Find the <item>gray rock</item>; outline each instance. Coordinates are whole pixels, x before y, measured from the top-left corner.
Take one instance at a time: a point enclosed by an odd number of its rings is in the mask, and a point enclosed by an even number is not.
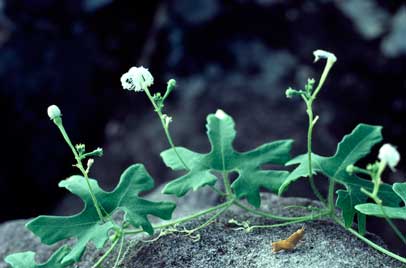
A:
[[[165,236],[154,242],[143,242],[125,241],[125,256],[122,263],[119,267],[125,268],[136,267],[268,267],[364,267],[400,267],[398,262],[374,250],[350,234],[341,227],[327,220],[322,220],[270,229],[255,229],[248,233],[242,230],[236,230],[235,226],[228,223],[231,218],[241,221],[249,221],[251,225],[273,224],[273,222],[260,217],[250,215],[237,208],[234,208],[224,214],[209,226],[199,231],[200,240],[194,242],[190,237],[178,234],[172,234]],[[48,256],[56,249],[58,245],[52,247],[44,246],[24,228],[24,220],[10,222],[0,225],[0,241],[7,241],[0,244],[0,268],[7,268],[6,264],[1,260],[8,254],[19,251],[32,250],[38,252],[38,260],[42,260]],[[295,216],[304,213],[303,209],[291,209],[285,207],[293,205],[320,207],[319,203],[303,198],[281,198],[266,193],[263,197],[263,209],[279,214]],[[271,242],[285,238],[302,226],[306,227],[305,236],[301,243],[291,252],[271,253]],[[89,268],[104,252],[95,250],[91,244],[78,267]],[[187,223],[185,228],[194,228],[205,221],[207,217]],[[115,252],[104,262],[104,267],[112,267],[115,261]],[[383,245],[382,240],[374,235],[367,234],[368,238]],[[188,200],[185,204],[191,204],[190,212],[194,210],[193,203]]]
[[[392,58],[397,57],[402,55],[406,55],[406,37],[405,39],[406,33],[406,6],[404,6],[398,10],[396,14],[392,19],[391,31],[383,40],[381,44],[381,49],[383,53],[387,56]]]
[[[379,5],[376,0],[345,0],[341,1],[339,0],[335,2],[340,10],[352,21],[359,32],[364,38],[368,40],[376,38],[383,34],[390,18],[390,15],[383,9]]]

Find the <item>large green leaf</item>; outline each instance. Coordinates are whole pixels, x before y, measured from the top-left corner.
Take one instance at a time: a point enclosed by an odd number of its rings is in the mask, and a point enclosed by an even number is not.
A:
[[[69,253],[70,249],[67,247],[62,247],[54,253],[48,260],[46,263],[40,264],[35,263],[35,253],[30,251],[26,252],[17,253],[10,255],[5,258],[5,262],[11,265],[12,268],[62,268],[71,266],[71,263],[63,264],[61,263],[62,259]]]
[[[374,145],[382,140],[381,127],[363,124],[359,124],[350,134],[346,135],[340,143],[334,156],[330,157],[326,157],[312,154],[312,166],[315,173],[321,172],[324,175],[345,186],[346,190],[338,190],[337,206],[342,209],[344,222],[348,228],[353,222],[354,216],[356,212],[355,206],[366,202],[367,196],[360,191],[361,187],[371,190],[373,187],[372,183],[368,180],[363,179],[355,175],[349,175],[346,171],[347,166],[356,162],[368,154]],[[300,164],[291,173],[279,189],[279,194],[283,193],[291,183],[300,178],[308,176],[308,165],[309,163],[307,155],[300,155],[287,163],[287,165]],[[393,192],[389,185],[383,183],[380,194],[387,204],[397,205],[400,201]],[[359,215],[362,222],[363,220],[363,215]]]
[[[362,214],[369,215],[380,217],[384,217],[383,211],[382,210],[378,205],[370,203],[366,203],[364,204],[360,204],[356,206],[355,205],[356,211],[357,210],[362,213]],[[406,219],[406,206],[399,207],[383,206],[383,209],[387,217],[395,219]],[[392,188],[394,192],[398,195],[405,205],[406,203],[406,183],[394,183]]]
[[[207,185],[215,185],[217,177],[211,173],[215,171],[222,173],[236,171],[239,175],[232,185],[233,188],[238,198],[247,198],[248,202],[256,207],[260,207],[260,197],[259,192],[261,187],[273,191],[277,191],[289,173],[285,171],[263,170],[260,167],[265,164],[278,164],[283,165],[290,158],[289,154],[291,148],[292,140],[281,140],[265,144],[251,151],[241,153],[234,150],[233,146],[233,142],[236,136],[236,132],[234,122],[230,116],[220,110],[215,114],[210,114],[207,118],[207,133],[211,146],[211,151],[205,154],[197,153],[182,147],[176,147],[177,151],[181,157],[185,162],[189,169],[186,174],[168,183],[162,191],[166,194],[173,194],[179,197],[184,195],[190,190],[196,190]],[[181,162],[172,148],[161,153],[161,156],[167,166],[175,170],[186,170]]]
[[[59,186],[67,189],[74,194],[80,197],[84,202],[84,209],[79,213],[75,215],[66,217],[62,216],[40,216],[27,223],[27,228],[39,237],[43,243],[50,245],[67,238],[77,238],[76,243],[72,249],[72,251],[63,258],[63,264],[72,261],[70,260],[78,261],[83,253],[88,242],[92,242],[97,248],[103,247],[108,237],[109,230],[116,226],[110,221],[101,223],[88,191],[88,187],[84,178],[80,176],[73,176],[60,182]],[[145,169],[140,163],[129,167],[121,176],[120,181],[116,188],[111,192],[105,192],[99,186],[96,180],[90,179],[90,184],[99,203],[105,212],[109,213],[110,215],[119,209],[125,212],[125,220],[135,227],[141,227],[150,234],[153,234],[153,229],[146,215],[153,215],[166,220],[170,219],[176,204],[165,202],[152,202],[138,197],[139,193],[153,189],[153,180]]]

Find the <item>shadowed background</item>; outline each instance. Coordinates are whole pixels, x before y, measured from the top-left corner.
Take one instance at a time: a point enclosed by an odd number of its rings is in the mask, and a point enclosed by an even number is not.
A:
[[[205,131],[205,116],[221,108],[233,117],[238,131],[235,147],[239,150],[248,150],[270,140],[290,138],[295,139],[293,154],[305,153],[307,119],[303,103],[298,99],[285,99],[286,87],[302,88],[309,76],[319,79],[324,63],[313,64],[312,50],[321,48],[335,53],[338,59],[315,105],[316,112],[320,117],[314,135],[314,151],[323,155],[334,155],[336,143],[360,122],[384,126],[384,141],[397,145],[400,152],[406,155],[406,6],[397,1],[353,0],[286,1],[270,0],[177,0],[167,1],[97,0],[0,0],[0,107],[3,121],[1,130],[2,155],[0,167],[0,221],[30,217],[46,213],[64,213],[81,203],[71,201],[56,184],[76,171],[72,168],[73,156],[46,114],[47,105],[56,104],[62,109],[64,124],[74,143],[85,143],[89,149],[99,146],[105,148],[105,156],[95,162],[93,174],[107,190],[114,187],[122,170],[134,162],[144,163],[158,185],[174,177],[174,173],[165,168],[158,154],[168,147],[158,119],[144,94],[121,90],[120,76],[132,66],[142,65],[150,70],[156,79],[152,91],[164,90],[168,79],[175,78],[179,84],[166,103],[165,111],[174,118],[171,129],[175,143],[202,152],[210,150]],[[395,251],[402,251],[392,233],[381,227],[382,221],[369,220],[367,228],[381,235]],[[405,181],[406,162],[402,159],[396,173],[384,173],[386,182]],[[313,197],[305,180],[301,180],[289,190],[288,195]],[[325,190],[325,178],[319,178],[320,189]],[[362,163],[375,160],[371,157]]]

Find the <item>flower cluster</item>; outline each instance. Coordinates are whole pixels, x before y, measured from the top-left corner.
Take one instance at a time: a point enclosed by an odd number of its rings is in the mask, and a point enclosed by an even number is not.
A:
[[[121,83],[123,88],[128,90],[132,90],[136,92],[142,91],[146,88],[150,87],[153,84],[154,80],[153,76],[151,74],[148,70],[148,69],[141,66],[142,67],[134,67],[130,68],[128,72],[123,74],[121,77]]]

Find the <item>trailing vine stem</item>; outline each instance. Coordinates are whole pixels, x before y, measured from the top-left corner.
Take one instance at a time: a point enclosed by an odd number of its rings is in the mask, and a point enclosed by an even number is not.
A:
[[[124,234],[119,235],[121,236],[116,236],[113,241],[110,247],[102,256],[92,267],[92,268],[96,268],[100,267],[100,266],[106,259],[111,253],[114,249],[117,244],[121,239],[120,239]]]
[[[340,225],[345,229],[370,246],[375,249],[382,253],[391,257],[403,263],[406,263],[406,258],[400,256],[380,246],[362,235],[353,229],[351,228],[346,228],[344,223],[337,217],[335,216],[331,216],[334,221]]]

